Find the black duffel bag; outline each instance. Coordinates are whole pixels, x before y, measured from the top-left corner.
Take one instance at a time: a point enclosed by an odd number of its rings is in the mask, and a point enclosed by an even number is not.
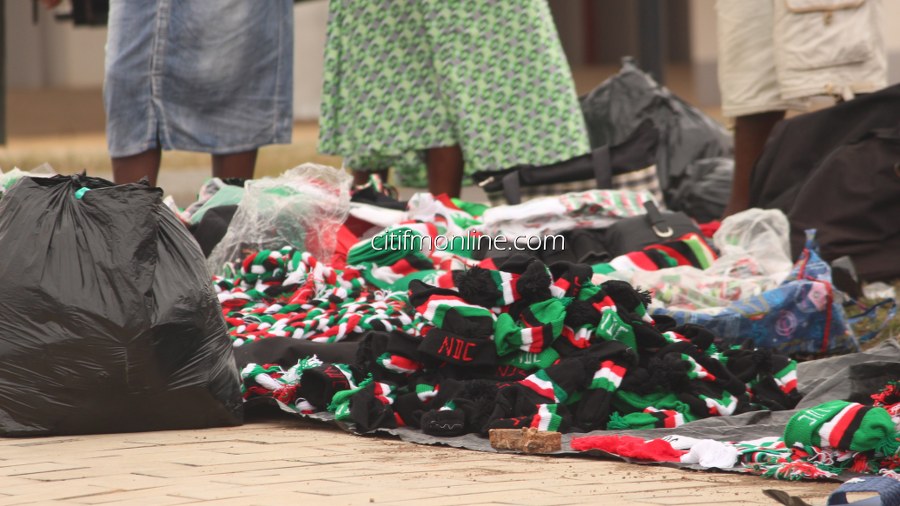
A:
[[[650,191],[658,201],[663,202],[655,162],[659,133],[650,120],[643,122],[625,142],[611,147],[605,146],[595,149],[589,154],[554,164],[542,166],[527,165],[496,172],[481,171],[472,175],[473,179],[486,193],[492,204],[516,204],[539,197],[554,196],[569,192],[603,189],[644,190]]]

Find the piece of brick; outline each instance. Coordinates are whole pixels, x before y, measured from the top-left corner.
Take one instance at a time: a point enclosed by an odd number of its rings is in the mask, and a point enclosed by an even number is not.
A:
[[[489,437],[491,445],[494,449],[501,450],[519,451],[525,453],[551,453],[561,450],[561,433],[550,431],[540,431],[534,428],[524,428],[522,429],[493,429],[489,431]]]

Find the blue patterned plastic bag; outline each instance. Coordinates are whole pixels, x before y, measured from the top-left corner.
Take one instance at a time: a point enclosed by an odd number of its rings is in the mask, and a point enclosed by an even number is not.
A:
[[[675,318],[680,323],[694,323],[706,327],[727,344],[738,344],[750,338],[757,347],[770,349],[787,354],[845,353],[859,350],[858,342],[841,303],[843,295],[832,286],[831,267],[818,255],[814,239],[815,231],[807,231],[807,245],[785,281],[778,287],[753,297],[736,302],[714,314],[663,309],[654,310],[654,314],[664,314]]]

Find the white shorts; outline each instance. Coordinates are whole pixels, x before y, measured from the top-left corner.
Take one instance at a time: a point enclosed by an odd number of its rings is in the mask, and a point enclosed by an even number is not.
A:
[[[881,9],[880,0],[717,0],[718,34],[718,67],[723,115],[729,118],[772,111],[805,109],[808,99],[823,95],[838,96],[848,99],[857,93],[873,92],[887,85],[886,55],[879,16]]]

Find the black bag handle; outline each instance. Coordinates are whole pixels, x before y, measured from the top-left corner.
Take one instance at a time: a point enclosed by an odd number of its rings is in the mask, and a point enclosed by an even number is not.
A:
[[[598,189],[607,189],[612,187],[612,172],[610,151],[608,145],[594,150],[588,154],[591,160],[591,164],[596,184]],[[502,192],[506,202],[510,205],[520,204],[522,201],[520,168],[503,176],[502,181]]]

